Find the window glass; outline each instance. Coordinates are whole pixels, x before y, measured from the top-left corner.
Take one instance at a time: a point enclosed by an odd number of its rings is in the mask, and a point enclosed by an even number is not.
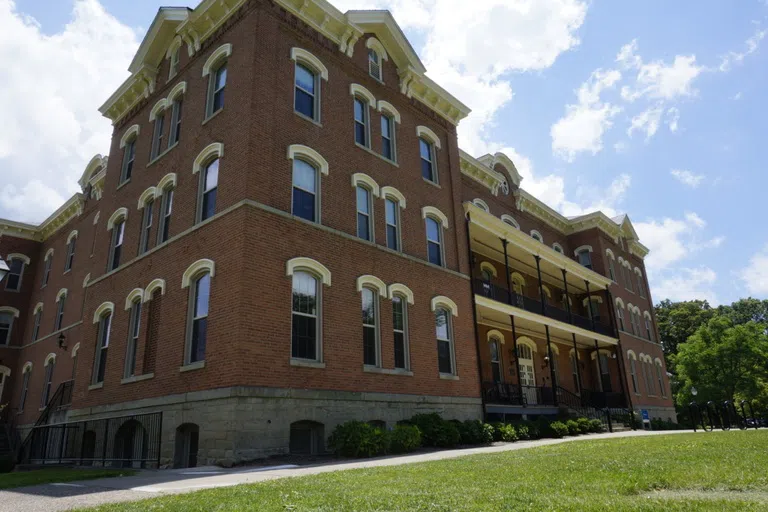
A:
[[[211,114],[216,112],[224,107],[224,89],[226,85],[227,75],[227,68],[226,63],[216,70],[213,80],[213,93]]]
[[[359,186],[356,189],[357,215],[357,231],[358,237],[367,240],[371,240],[370,203],[370,194],[368,190],[363,187]]]
[[[395,295],[392,300],[393,308],[394,351],[395,361],[395,368],[403,369],[407,369],[406,348],[406,317],[405,302],[401,296]]]
[[[313,222],[316,220],[316,201],[317,171],[311,164],[299,159],[295,159],[293,166],[293,215],[300,217]]]
[[[14,318],[13,314],[9,313],[0,313],[0,345],[6,345],[10,343],[10,337]]]
[[[202,194],[202,204],[201,221],[209,218],[215,215],[217,194],[217,189],[219,170],[219,160],[218,158],[209,163],[204,172],[204,186]]]
[[[387,236],[387,247],[394,250],[399,250],[398,216],[398,205],[392,199],[386,199],[385,203]]]
[[[317,355],[318,291],[318,281],[311,275],[305,272],[296,272],[293,277],[292,292],[292,357],[296,358],[316,360]]]
[[[295,107],[296,111],[310,118],[315,119],[315,91],[316,75],[306,67],[301,64],[296,64],[295,103]]]
[[[382,155],[389,160],[394,160],[393,142],[392,133],[392,127],[393,123],[391,118],[386,115],[381,115]]]
[[[204,360],[205,356],[208,326],[207,321],[209,305],[210,283],[210,274],[205,273],[195,283],[192,326],[189,363],[192,363]]]
[[[449,319],[449,315],[448,311],[442,308],[438,308],[435,313],[436,325],[436,332],[438,355],[438,367],[440,373],[452,374],[453,370],[451,354],[451,345]]]
[[[434,182],[435,180],[433,165],[433,156],[432,145],[423,139],[419,139],[422,174],[423,178]]]
[[[426,225],[428,245],[428,261],[437,265],[442,265],[441,236],[441,231],[440,226],[436,220],[428,216],[426,220]]]
[[[589,269],[592,269],[591,254],[589,250],[583,250],[578,253],[578,260],[581,265]]]
[[[8,263],[9,271],[5,278],[5,290],[18,291],[20,288],[21,280],[24,268],[24,262],[20,259],[11,259]]]
[[[362,311],[363,333],[364,363],[366,365],[377,366],[377,355],[376,330],[377,326],[376,313],[376,305],[375,292],[368,288],[363,288],[361,293],[362,295]]]
[[[367,113],[368,105],[363,101],[355,97],[354,102],[355,137],[355,141],[359,144],[367,147]]]

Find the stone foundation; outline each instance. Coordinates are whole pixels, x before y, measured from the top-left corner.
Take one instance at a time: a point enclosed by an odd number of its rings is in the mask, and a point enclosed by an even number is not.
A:
[[[230,465],[271,456],[289,453],[291,424],[302,421],[322,423],[323,439],[318,441],[317,451],[323,451],[328,437],[337,425],[350,420],[369,421],[383,421],[389,427],[418,413],[437,412],[447,419],[482,419],[481,401],[476,398],[425,396],[415,395],[243,387],[233,387],[133,401],[107,406],[69,411],[67,422],[149,413],[163,411],[160,467],[171,467],[174,463],[177,428],[187,423],[199,426],[198,465],[222,464]]]

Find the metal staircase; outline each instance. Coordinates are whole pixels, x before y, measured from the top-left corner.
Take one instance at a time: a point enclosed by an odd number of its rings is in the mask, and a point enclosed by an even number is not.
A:
[[[634,429],[634,412],[624,407],[610,407],[611,403],[603,398],[596,399],[599,395],[586,389],[582,397],[568,390],[558,386],[557,389],[557,397],[559,406],[584,417],[600,420],[608,432],[616,432]]]

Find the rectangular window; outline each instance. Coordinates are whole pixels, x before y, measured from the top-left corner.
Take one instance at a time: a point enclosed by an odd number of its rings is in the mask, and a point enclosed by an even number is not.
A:
[[[180,60],[180,48],[176,48],[171,54],[170,60],[169,71],[169,80],[175,76],[178,73]]]
[[[636,360],[631,358],[630,359],[630,368],[633,391],[635,394],[639,394],[639,388],[637,379],[636,366]]]
[[[129,326],[129,331],[127,349],[124,373],[125,378],[131,377],[135,374],[136,354],[139,341],[142,305],[140,298],[132,304],[130,313]]]
[[[645,324],[647,335],[647,339],[650,341],[654,341],[653,336],[653,331],[651,323],[651,319],[649,317],[645,317]]]
[[[125,223],[123,219],[113,226],[112,233],[111,246],[108,271],[116,269],[120,264],[121,255],[124,238],[124,233]]]
[[[161,111],[156,117],[154,127],[153,139],[151,151],[151,159],[156,158],[159,154],[161,150],[163,144],[164,132],[164,127],[165,113]]]
[[[41,396],[41,408],[43,408],[47,405],[52,385],[52,379],[55,363],[51,362],[45,367],[45,379],[43,389]]]
[[[203,221],[211,217],[215,214],[216,208],[217,191],[219,168],[219,158],[210,162],[201,174],[201,196],[200,221]]]
[[[355,139],[356,143],[357,143],[368,148],[368,103],[355,97],[354,102]]]
[[[617,306],[616,309],[617,318],[619,326],[620,331],[625,331],[624,311],[621,307]]]
[[[318,280],[307,272],[295,272],[292,281],[292,343],[291,352],[292,358],[314,360],[319,360],[318,340],[319,326],[319,295]]]
[[[73,237],[69,242],[67,248],[67,253],[65,261],[65,272],[71,270],[73,263],[75,253],[76,243],[77,237]]]
[[[63,324],[65,303],[66,301],[66,295],[62,295],[59,299],[57,307],[57,310],[54,327],[54,331],[57,331],[61,329]]]
[[[377,342],[378,332],[377,305],[376,292],[369,288],[362,288],[362,310],[363,334],[364,364],[370,366],[379,366]]]
[[[169,140],[169,147],[170,147],[179,142],[182,118],[182,112],[183,102],[181,98],[174,100],[172,107],[171,126]]]
[[[408,352],[407,329],[407,309],[404,298],[398,295],[392,297],[393,311],[394,348],[395,368],[400,369],[409,369]]]
[[[570,355],[570,361],[571,371],[572,375],[573,389],[576,394],[579,394],[580,385],[579,384],[579,379],[578,360],[576,355],[573,351]]]
[[[52,256],[45,259],[44,266],[43,278],[41,287],[43,288],[47,286],[49,280],[52,264]]]
[[[121,177],[120,182],[121,184],[131,179],[132,172],[135,158],[135,146],[136,140],[134,139],[126,143],[123,152],[123,160],[121,172]]]
[[[150,199],[145,203],[144,208],[140,237],[139,250],[139,255],[144,254],[149,248],[150,239],[153,221],[153,216],[154,200]]]
[[[224,104],[224,95],[227,78],[227,65],[226,62],[221,65],[210,75],[208,109],[208,117],[209,117],[223,108]]]
[[[374,78],[380,81],[382,80],[381,71],[381,61],[378,53],[372,49],[368,49],[369,74]]]
[[[419,141],[422,176],[426,180],[437,183],[436,174],[434,171],[434,156],[433,145],[420,137]]]
[[[104,382],[107,356],[110,341],[111,325],[111,314],[106,314],[100,319],[99,326],[99,330],[94,372],[93,383],[96,384]]]
[[[11,259],[8,263],[9,271],[5,278],[5,290],[10,291],[19,291],[21,287],[21,282],[25,264],[23,260],[17,258],[15,259]]]
[[[38,340],[42,316],[42,308],[37,310],[34,316],[34,322],[32,336],[32,341]]]
[[[435,311],[436,327],[436,331],[438,358],[438,368],[440,373],[445,374],[453,374],[453,370],[451,341],[450,314],[447,310],[440,308]]]
[[[316,192],[317,186],[317,169],[308,163],[299,159],[294,159],[292,179],[293,180],[292,207],[292,214],[315,223],[317,214],[317,196]]]
[[[433,264],[442,266],[442,236],[440,224],[434,219],[428,216],[426,220],[426,225],[428,248],[428,261]]]
[[[617,282],[617,280],[615,270],[615,265],[613,259],[609,259],[609,276],[612,281]]]
[[[489,343],[490,357],[491,371],[493,382],[497,383],[501,382],[501,364],[499,354],[499,342],[496,338],[492,338]]]
[[[161,202],[161,216],[160,220],[161,224],[158,233],[158,244],[161,244],[165,242],[169,239],[171,218],[173,206],[173,197],[174,191],[170,188],[164,191]]]
[[[210,274],[206,273],[197,279],[193,288],[190,345],[188,363],[194,363],[205,359],[208,326],[207,324],[209,308],[210,284]]]
[[[0,313],[0,345],[8,345],[10,341],[14,317],[13,313]]]
[[[394,201],[390,199],[385,199],[387,245],[387,247],[393,250],[400,251],[399,217],[399,205]]]
[[[317,98],[316,94],[317,80],[317,75],[304,65],[297,63],[295,67],[295,111],[313,120],[317,120],[316,116]]]
[[[370,193],[366,188],[359,186],[356,189],[357,219],[357,234],[359,238],[366,240],[372,241],[371,210]]]
[[[601,379],[601,390],[604,392],[611,392],[612,390],[611,380],[609,371],[608,360],[608,355],[601,353],[599,355],[599,367]]]
[[[632,279],[632,273],[631,269],[625,266],[626,267],[622,267],[625,269],[625,286],[628,291],[633,292],[634,292],[633,288]]]
[[[637,280],[637,288],[638,292],[641,297],[645,298],[645,293],[644,289],[643,276],[640,274],[636,274]]]
[[[32,370],[28,370],[23,373],[23,379],[21,389],[21,396],[19,402],[19,412],[22,412],[24,409],[26,400],[28,393],[29,382],[31,371]]]
[[[588,269],[592,269],[591,252],[588,250],[583,250],[578,253],[578,262],[583,266]]]
[[[382,146],[382,155],[386,158],[392,161],[396,161],[395,154],[394,123],[393,119],[386,115],[381,115],[381,122]]]

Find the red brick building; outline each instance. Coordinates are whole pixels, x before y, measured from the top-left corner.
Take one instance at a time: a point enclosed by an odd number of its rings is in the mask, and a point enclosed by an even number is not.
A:
[[[131,76],[100,109],[114,124],[110,157],[95,156],[80,179],[81,191],[38,227],[0,219],[0,254],[12,268],[0,287],[0,403],[8,405],[3,413],[25,432],[36,423],[61,425],[45,434],[44,450],[79,451],[79,458],[189,464],[251,459],[277,453],[321,451],[332,427],[348,419],[393,423],[419,412],[436,411],[458,420],[493,415],[546,414],[577,403],[650,410],[651,416],[674,417],[643,261],[646,252],[627,218],[609,219],[602,212],[567,220],[524,191],[513,163],[501,153],[475,159],[458,148],[456,127],[469,109],[426,76],[423,65],[388,11],[338,11],[329,5],[286,0],[235,0],[159,10],[130,67]]]

